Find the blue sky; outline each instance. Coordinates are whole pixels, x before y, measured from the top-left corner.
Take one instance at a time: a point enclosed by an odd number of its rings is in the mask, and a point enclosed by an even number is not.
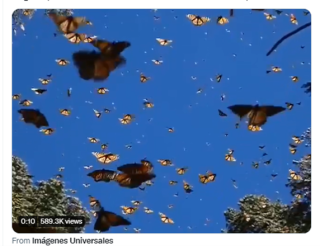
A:
[[[38,10],[32,20],[26,22],[26,35],[19,34],[13,37],[13,94],[22,93],[22,99],[28,99],[34,102],[32,108],[40,109],[47,117],[50,126],[57,131],[51,136],[45,136],[33,126],[22,123],[17,111],[20,107],[18,101],[13,101],[13,154],[22,158],[28,165],[30,173],[38,180],[47,179],[58,173],[58,168],[64,166],[64,180],[68,188],[77,190],[77,195],[89,210],[88,195],[92,195],[101,201],[106,210],[121,213],[120,205],[131,205],[130,200],[141,200],[143,204],[136,214],[127,216],[132,223],[129,232],[135,227],[146,233],[155,232],[171,233],[188,232],[217,233],[226,226],[223,213],[229,206],[236,207],[238,200],[247,194],[264,194],[274,200],[278,198],[285,202],[290,202],[289,190],[285,188],[289,168],[294,168],[291,162],[310,151],[301,146],[294,157],[289,153],[288,146],[293,135],[299,135],[311,125],[311,98],[300,89],[302,84],[311,80],[311,28],[306,29],[280,45],[275,53],[266,58],[266,53],[279,38],[296,28],[288,16],[282,15],[268,22],[262,12],[252,12],[248,10],[236,10],[233,18],[229,18],[229,10],[117,10],[74,10],[74,16],[86,16],[94,25],[81,28],[77,31],[109,40],[128,40],[133,45],[124,52],[127,62],[126,66],[112,73],[108,80],[102,83],[95,83],[81,80],[72,62],[66,67],[57,66],[55,59],[63,58],[71,61],[72,53],[81,49],[94,49],[88,44],[73,45],[62,36],[54,37],[55,25]],[[137,189],[124,189],[115,184],[94,183],[87,175],[84,165],[93,165],[95,169],[114,169],[123,164],[137,162],[145,157],[153,162],[157,176],[154,186],[144,191]],[[302,104],[271,118],[261,132],[255,133],[247,131],[243,121],[239,129],[234,128],[237,119],[226,107],[235,104],[255,104],[257,100],[261,104],[285,105],[285,101]],[[109,151],[120,155],[120,160],[107,166],[98,163],[91,152],[100,150],[100,144],[90,144],[86,137],[97,137],[104,143],[109,143]],[[212,21],[201,27],[194,27],[186,17],[187,13],[210,17]],[[198,174],[209,170],[217,174],[216,182],[203,186],[198,180]],[[260,165],[260,169],[252,169],[251,162],[260,160],[263,153],[257,145],[266,145],[265,151],[268,155],[263,160],[273,159],[270,166]],[[300,26],[310,21],[310,15],[304,16],[302,10],[286,10],[285,12],[296,16]],[[130,125],[121,125],[117,119],[128,113],[134,114],[137,119]],[[231,164],[223,160],[228,148],[234,149],[237,162]],[[175,221],[174,225],[161,224],[158,212],[164,213]],[[194,185],[194,192],[188,195],[183,190],[183,179]],[[103,114],[100,119],[95,118],[93,109],[102,110],[107,107],[112,110],[110,114]],[[38,79],[52,73],[53,79],[49,85],[43,87]],[[220,15],[228,17],[230,22],[223,26],[217,25],[214,20]],[[156,159],[172,159],[175,167],[162,167]],[[142,102],[146,97],[156,104],[153,109],[144,109]],[[156,38],[173,40],[172,47],[158,45]],[[183,176],[176,175],[175,168],[189,166],[189,171]],[[278,66],[283,69],[282,73],[265,74],[271,66]],[[45,95],[34,95],[32,87],[49,89]],[[58,113],[61,108],[72,109],[71,117],[64,117]],[[103,86],[109,89],[109,94],[97,95],[96,89]],[[145,84],[140,83],[140,72],[152,78]],[[149,215],[143,212],[143,205],[155,210],[155,214]],[[151,59],[160,59],[164,61],[160,66],[153,65]],[[229,115],[225,119],[218,116],[218,108]],[[221,82],[211,81],[218,73],[223,75]],[[169,186],[169,180],[179,180],[178,186]],[[289,76],[298,76],[301,80],[294,84]],[[113,228],[109,232],[124,232],[123,227]],[[271,173],[278,173],[278,177],[270,183]],[[68,99],[66,92],[72,86],[72,96]],[[174,127],[175,133],[168,133],[166,127]],[[234,188],[230,179],[235,179],[239,188]],[[93,223],[87,227],[86,232],[93,232]],[[91,183],[90,188],[84,188],[82,183]],[[226,95],[225,101],[219,100],[222,94]],[[206,217],[212,221],[205,227]],[[155,21],[153,15],[159,16],[161,20]],[[199,88],[204,88],[201,94],[196,93]],[[132,149],[124,148],[131,143]],[[172,196],[179,191],[179,197]],[[174,204],[170,210],[168,204]]]

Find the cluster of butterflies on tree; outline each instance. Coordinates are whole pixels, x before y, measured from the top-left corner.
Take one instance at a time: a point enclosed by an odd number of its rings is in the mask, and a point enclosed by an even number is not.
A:
[[[98,50],[88,51],[84,50],[76,52],[72,56],[74,65],[78,69],[79,75],[82,79],[97,82],[105,81],[111,73],[121,66],[125,65],[126,59],[120,54],[126,49],[132,45],[127,41],[114,42],[98,39],[95,37],[89,37],[85,34],[80,34],[76,32],[81,26],[93,24],[84,17],[63,16],[51,13],[49,16],[56,25],[60,33],[72,43],[77,44],[81,42],[88,43],[97,48]],[[139,163],[132,163],[123,165],[118,167],[117,171],[101,169],[90,172],[87,176],[91,177],[96,182],[116,182],[120,187],[132,189],[138,188],[145,189],[142,185],[152,185],[152,181],[155,177],[153,164],[146,159],[142,159]],[[239,122],[235,123],[238,129],[241,120],[245,117],[248,119],[247,124],[247,130],[254,132],[258,132],[262,130],[262,126],[267,123],[267,119],[293,107],[293,103],[286,103],[287,107],[268,105],[246,105],[240,104],[227,107],[231,112],[239,117]],[[104,209],[96,198],[90,196],[90,206],[95,209],[93,213],[96,218],[94,229],[101,232],[108,231],[111,226],[126,226],[132,223],[121,216]],[[17,111],[22,115],[21,121],[35,125],[37,128],[48,127],[40,130],[40,131],[47,135],[51,135],[55,130],[49,127],[49,123],[45,115],[36,109],[29,109],[23,108]],[[98,152],[91,152],[101,164],[109,164],[119,159],[118,155],[112,153]],[[190,14],[186,16],[194,26],[201,26],[210,21],[210,18]],[[217,174],[208,171],[206,174],[199,174],[199,180],[203,185],[215,181]],[[133,214],[141,203],[134,201],[135,206],[122,208],[124,214]],[[121,124],[130,124],[135,116],[127,113],[124,117],[119,119]],[[295,144],[290,144],[290,153],[295,154],[297,145],[302,141],[299,137],[295,136],[293,138]],[[162,213],[159,213],[161,221],[164,223],[174,224],[173,220]],[[234,155],[234,150],[229,150],[225,157],[225,161],[235,161]],[[229,21],[226,17],[218,16],[217,23],[221,25],[227,24]],[[191,185],[184,181],[183,188],[186,193],[191,193],[193,190]],[[171,159],[157,160],[163,166],[168,166],[172,165]],[[69,61],[62,59],[56,59],[57,65],[64,66],[69,65]],[[173,40],[157,39],[160,45],[169,45]],[[27,100],[22,100],[19,105],[27,107],[31,105],[33,101]],[[189,169],[186,167],[176,169],[177,175],[182,175]],[[64,116],[69,116],[72,112],[67,109],[61,109],[60,114]],[[146,83],[150,78],[140,74],[140,83]],[[290,169],[290,177],[294,179],[299,179],[299,175]],[[51,82],[50,76],[46,79],[39,79],[44,86]],[[47,91],[44,89],[31,88],[37,94],[42,94]],[[277,67],[273,67],[266,73],[275,72],[281,72],[281,68]],[[96,91],[100,94],[106,94],[107,88],[101,87]],[[152,102],[145,100],[144,104],[148,109],[154,106]],[[266,19],[271,20],[276,17],[265,12]],[[21,96],[19,93],[12,96],[14,100],[19,100]],[[224,118],[228,115],[222,111],[218,110],[219,115]],[[101,118],[101,112],[94,110],[95,116]],[[291,15],[291,23],[297,24],[296,18]],[[90,137],[90,142],[95,143],[100,140]],[[299,78],[292,75],[292,81],[297,82]],[[153,211],[145,207],[145,213],[152,213]],[[178,181],[171,180],[169,185],[175,185]],[[71,87],[67,92],[67,96],[71,97]],[[220,82],[222,75],[217,76],[217,82]],[[102,151],[108,147],[104,144],[102,144]],[[160,64],[162,61],[154,60],[155,64]],[[258,168],[259,164],[253,163],[254,168]],[[169,128],[168,131],[173,132],[174,128]],[[233,10],[231,10],[229,15],[233,16]],[[91,170],[92,166],[86,168]]]

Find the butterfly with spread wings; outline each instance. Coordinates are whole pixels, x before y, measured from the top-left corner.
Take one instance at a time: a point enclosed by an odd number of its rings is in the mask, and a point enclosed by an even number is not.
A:
[[[155,174],[151,173],[130,174],[125,173],[119,173],[115,178],[118,183],[121,187],[131,188],[137,188],[142,185],[142,183],[149,181],[155,178],[156,176]]]
[[[101,81],[105,80],[109,77],[110,73],[126,63],[126,59],[119,54],[131,45],[129,42],[111,42],[100,40],[94,40],[90,43],[98,48],[101,52],[93,51],[79,51],[74,53],[73,56],[74,65],[78,68],[79,74],[82,79],[87,80]]]
[[[131,222],[127,220],[121,216],[116,214],[112,212],[106,211],[102,208],[97,213],[97,217],[96,221],[94,225],[94,230],[101,232],[109,231],[110,227],[122,226],[126,226],[131,225]]]
[[[267,118],[277,114],[285,110],[285,108],[280,106],[266,105],[258,106],[260,105],[251,106],[253,105],[233,105],[228,107],[232,112],[240,117],[240,121],[245,115],[249,119],[248,123],[249,127],[250,125],[255,126],[259,126],[259,127],[263,125],[267,122]]]
[[[85,17],[79,17],[67,16],[59,15],[54,13],[50,13],[49,16],[51,19],[56,25],[61,33],[66,34],[74,33],[78,28],[82,26],[87,25],[87,22]]]
[[[17,111],[22,115],[22,118],[25,123],[29,123],[33,124],[38,128],[43,127],[41,126],[48,127],[49,125],[49,124],[44,114],[42,114],[39,110],[31,109],[21,109]]]
[[[95,182],[101,182],[101,181],[105,182],[109,182],[115,179],[115,178],[117,174],[115,171],[102,169],[100,170],[96,170],[87,174],[87,176],[91,177],[93,178]]]
[[[121,173],[132,174],[144,174],[151,173],[153,170],[153,165],[149,162],[142,162],[141,164],[139,163],[126,164],[121,166],[117,168],[117,170],[123,172]]]

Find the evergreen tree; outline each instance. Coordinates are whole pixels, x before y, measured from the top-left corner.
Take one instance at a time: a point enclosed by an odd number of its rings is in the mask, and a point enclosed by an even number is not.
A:
[[[293,162],[297,167],[297,174],[301,175],[301,180],[297,180],[289,179],[287,186],[291,189],[291,193],[293,196],[293,200],[290,205],[283,204],[279,201],[272,202],[264,196],[248,195],[241,199],[238,204],[239,205],[239,209],[228,208],[224,213],[226,221],[226,228],[222,232],[231,233],[307,233],[311,227],[311,154],[305,156],[301,159]],[[306,147],[311,147],[311,130],[310,128],[300,137],[304,142]]]
[[[33,185],[32,179],[33,177],[28,173],[27,166],[20,158],[12,157],[12,220],[13,224],[17,225],[19,216],[84,216],[87,224],[90,223],[90,214],[82,205],[78,198],[68,195],[63,182],[58,179],[52,178],[46,181],[40,181]],[[61,227],[54,230],[58,232],[73,233],[79,233],[84,231],[84,228],[80,227],[80,228],[67,227],[65,228]]]

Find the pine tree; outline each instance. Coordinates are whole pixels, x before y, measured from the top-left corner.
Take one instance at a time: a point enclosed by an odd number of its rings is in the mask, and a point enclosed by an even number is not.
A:
[[[222,232],[231,233],[305,233],[309,231],[311,227],[311,154],[305,156],[301,159],[293,162],[297,167],[297,174],[301,176],[301,180],[296,180],[290,179],[286,185],[291,189],[291,193],[293,197],[291,204],[283,204],[279,201],[273,202],[264,196],[247,195],[238,202],[239,209],[228,208],[224,213],[226,221],[226,228]],[[311,147],[311,130],[310,128],[300,137],[304,142],[306,147]]]
[[[84,216],[87,224],[90,223],[90,214],[82,205],[78,198],[68,195],[63,183],[61,180],[53,178],[46,181],[40,181],[33,185],[32,179],[33,177],[28,173],[27,166],[20,158],[12,157],[12,223],[17,225],[19,216]],[[84,232],[84,228],[75,228],[71,227],[63,228],[61,227],[56,229],[57,232],[74,233]]]

